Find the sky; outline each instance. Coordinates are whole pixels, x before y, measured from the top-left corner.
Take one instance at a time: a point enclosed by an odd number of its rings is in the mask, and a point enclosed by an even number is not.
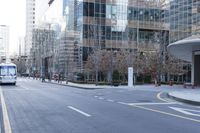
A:
[[[10,54],[18,53],[19,37],[23,37],[25,36],[26,16],[26,0],[0,0],[0,25],[8,25],[10,29],[10,33],[9,48]]]

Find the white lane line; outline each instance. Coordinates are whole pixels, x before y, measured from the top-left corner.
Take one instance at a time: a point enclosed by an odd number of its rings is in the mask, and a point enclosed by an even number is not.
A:
[[[120,102],[116,102],[119,104],[128,105],[129,103]]]
[[[95,96],[93,97],[98,98],[100,96]]]
[[[132,105],[131,107],[133,107],[145,110],[153,112],[162,114],[175,117],[187,120],[190,120],[191,121],[200,123],[200,120],[187,117],[185,117],[183,116],[170,113],[158,110],[145,107],[136,105]],[[128,103],[120,102],[118,102],[119,104],[128,105]]]
[[[102,97],[97,98],[100,100],[104,100],[104,98]]]
[[[183,119],[188,120],[195,122],[200,123],[200,120],[187,117],[185,117],[183,116],[170,113],[158,110],[145,107],[141,106],[134,105],[133,107],[134,107],[145,110],[153,112],[162,114],[175,117]]]
[[[200,117],[199,112],[200,114],[200,110],[196,110],[184,108],[172,107],[168,107],[174,110],[182,113],[187,115],[196,116]]]
[[[70,106],[67,107],[69,108],[87,117],[91,117],[91,115],[80,110],[74,107]]]
[[[115,101],[111,99],[107,99],[108,102],[113,102]]]
[[[129,103],[121,102],[117,102],[117,103],[125,105],[133,106],[146,105],[166,105],[177,104],[177,102],[165,103]]]
[[[136,105],[165,105],[178,104],[177,102],[173,102],[169,103],[129,103],[127,104],[131,106]]]
[[[7,109],[4,98],[2,90],[2,88],[0,88],[1,103],[2,108],[3,122],[4,126],[3,124],[5,133],[12,133],[12,131],[9,119]]]

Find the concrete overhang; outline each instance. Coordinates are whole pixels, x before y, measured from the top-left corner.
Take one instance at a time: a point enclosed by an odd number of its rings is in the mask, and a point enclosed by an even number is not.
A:
[[[178,58],[179,59],[181,59],[187,61],[192,62],[192,55],[194,51],[200,51],[200,38],[199,34],[197,37],[197,35],[193,35],[193,36],[187,38],[173,43],[168,46],[168,52],[172,55]]]

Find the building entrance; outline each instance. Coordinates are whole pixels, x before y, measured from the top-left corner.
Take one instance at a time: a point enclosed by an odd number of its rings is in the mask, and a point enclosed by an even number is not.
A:
[[[194,84],[200,86],[200,55],[194,55]]]

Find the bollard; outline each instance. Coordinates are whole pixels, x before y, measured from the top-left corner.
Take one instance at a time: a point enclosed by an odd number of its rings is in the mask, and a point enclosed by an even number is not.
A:
[[[172,80],[169,81],[169,82],[170,87],[171,86],[173,85]]]
[[[183,86],[183,88],[186,88],[186,83],[184,81]]]
[[[193,83],[192,85],[192,89],[195,89],[195,85]]]

